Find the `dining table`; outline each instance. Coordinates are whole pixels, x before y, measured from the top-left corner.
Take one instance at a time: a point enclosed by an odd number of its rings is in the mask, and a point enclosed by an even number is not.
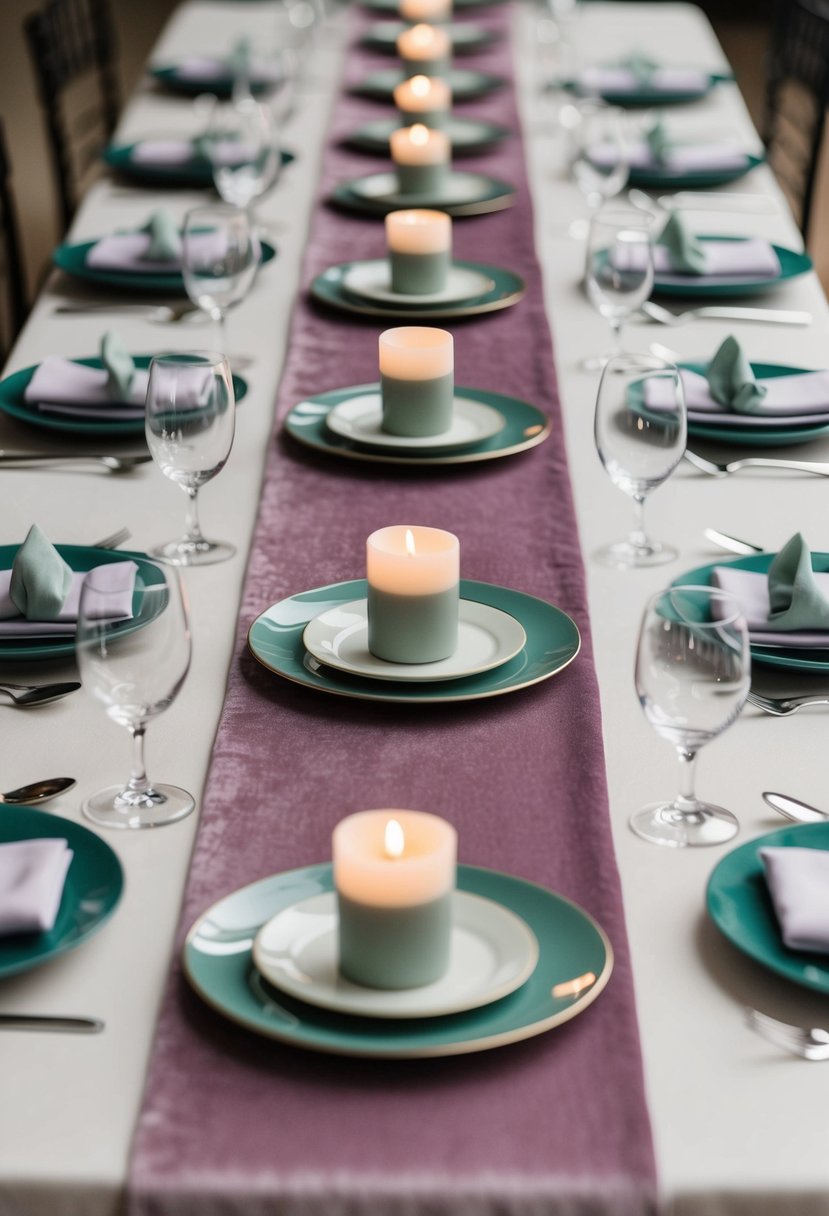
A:
[[[303,64],[283,138],[294,157],[255,214],[277,253],[227,320],[227,355],[247,382],[229,462],[201,493],[204,530],[236,545],[232,561],[183,571],[193,635],[193,666],[175,702],[148,730],[149,773],[193,792],[197,813],[160,831],[100,831],[124,868],[124,891],[111,919],[90,939],[37,967],[0,978],[0,1012],[98,1017],[105,1029],[89,1036],[0,1026],[0,1216],[263,1216],[267,1213],[366,1216],[577,1216],[669,1212],[678,1216],[818,1216],[829,1211],[829,1162],[823,1069],[763,1040],[746,1026],[746,1007],[804,1026],[829,1025],[826,993],[791,983],[733,947],[706,914],[707,880],[732,845],[694,849],[655,848],[629,831],[631,813],[674,790],[676,757],[643,716],[632,679],[637,632],[646,600],[686,572],[726,557],[703,533],[713,527],[774,551],[800,530],[814,550],[827,550],[825,478],[764,467],[715,478],[683,461],[650,502],[652,531],[681,554],[668,566],[622,571],[598,564],[592,553],[625,532],[630,505],[609,479],[596,453],[592,419],[600,374],[583,363],[609,346],[609,329],[583,291],[584,243],[570,232],[587,208],[567,169],[566,91],[553,88],[538,43],[540,12],[521,0],[455,11],[492,34],[464,63],[504,76],[503,87],[456,109],[507,126],[507,138],[467,163],[517,187],[512,207],[454,220],[456,255],[520,266],[527,294],[504,311],[439,324],[454,331],[458,383],[529,399],[551,419],[545,442],[496,460],[423,471],[336,458],[285,437],[284,418],[303,397],[375,379],[377,333],[395,322],[345,315],[308,299],[309,284],[330,262],[383,254],[382,220],[331,207],[327,196],[345,176],[377,172],[386,162],[345,145],[353,125],[392,111],[350,90],[394,61],[360,40],[382,14],[353,5],[332,7]],[[461,862],[519,875],[579,903],[607,935],[607,966],[592,1000],[539,1035],[451,1059],[344,1059],[239,1027],[190,991],[179,964],[190,924],[236,887],[330,860],[330,828],[352,810],[398,805],[436,811],[458,824]],[[471,704],[366,704],[291,683],[252,661],[245,642],[252,622],[271,605],[311,588],[364,575],[363,541],[371,528],[400,522],[457,528],[463,576],[552,600],[579,623],[582,650],[543,683]],[[1,467],[0,544],[17,545],[35,521],[54,543],[88,545],[123,524],[133,533],[125,548],[144,552],[179,529],[182,493],[149,462],[119,476],[101,469]],[[706,15],[691,3],[592,0],[579,6],[569,34],[579,64],[602,64],[634,51],[722,76],[702,98],[665,110],[676,131],[725,133],[761,157],[759,138]],[[739,816],[738,846],[783,824],[760,795],[777,789],[829,809],[821,764],[824,709],[777,719],[749,704],[729,731],[701,750],[699,792]],[[81,801],[128,772],[129,739],[84,690],[41,708],[0,707],[4,790],[44,777],[73,776],[78,784],[46,809],[82,825]],[[52,355],[93,356],[108,328],[136,355],[216,347],[217,331],[205,315],[167,323],[118,307],[131,299],[52,271],[3,372],[6,376]],[[674,326],[637,318],[624,329],[628,349],[703,362],[733,333],[751,358],[817,369],[827,364],[829,309],[813,271],[745,303],[811,313],[809,325],[705,319]],[[262,47],[277,45],[287,10],[269,0],[181,0],[150,56],[151,65],[223,51],[245,37]],[[761,162],[743,179],[679,202],[698,232],[759,237],[798,251],[803,239],[770,169]],[[206,201],[206,190],[130,183],[106,171],[85,195],[67,239],[80,242],[139,225],[160,205],[179,216]],[[200,135],[205,110],[146,76],[126,104],[115,140]],[[0,414],[1,452],[89,452],[91,444]],[[1,678],[21,683],[76,679],[74,661],[2,662]],[[757,666],[753,687],[773,695],[819,688],[821,677]],[[829,436],[770,454],[829,462]],[[141,436],[93,446],[120,454],[145,452]],[[716,458],[757,453],[704,445]]]

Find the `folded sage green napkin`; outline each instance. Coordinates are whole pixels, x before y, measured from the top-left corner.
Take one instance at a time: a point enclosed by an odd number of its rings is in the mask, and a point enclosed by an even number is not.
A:
[[[165,209],[160,209],[154,212],[141,230],[151,235],[149,245],[141,256],[142,260],[155,261],[178,261],[181,254],[181,239],[177,222],[172,213]]]
[[[807,629],[829,630],[829,603],[816,585],[809,548],[801,534],[797,533],[786,544],[774,558],[768,572],[768,585],[770,609],[767,629],[777,631],[793,631]]]
[[[641,51],[634,51],[620,61],[620,65],[630,71],[634,76],[638,85],[647,86],[651,83],[653,75],[659,66],[658,62]]]
[[[49,620],[55,618],[62,608],[72,585],[72,570],[35,523],[30,529],[24,543],[18,550],[13,563],[9,588],[9,595],[17,609],[29,620]]]
[[[664,161],[667,154],[674,146],[675,141],[669,138],[665,130],[662,119],[658,116],[647,132],[645,138],[655,161],[660,163]]]
[[[120,401],[127,401],[135,372],[135,363],[125,348],[118,334],[113,331],[107,331],[102,337],[100,349],[100,357],[108,374],[107,391],[110,396]]]
[[[705,254],[700,241],[687,229],[678,212],[674,209],[668,218],[658,239],[658,243],[668,251],[673,269],[694,273],[703,273],[705,269]]]
[[[757,412],[768,391],[766,386],[758,384],[750,364],[740,345],[733,336],[728,336],[722,343],[707,367],[706,375],[711,395],[715,401],[733,411],[748,414]]]

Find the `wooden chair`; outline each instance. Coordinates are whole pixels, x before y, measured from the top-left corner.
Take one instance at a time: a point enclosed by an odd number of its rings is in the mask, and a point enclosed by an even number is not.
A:
[[[2,348],[4,354],[8,351],[23,323],[27,312],[26,295],[16,210],[11,189],[11,170],[2,121],[0,121],[0,241],[2,245],[2,274],[5,279],[6,288],[3,307]]]
[[[45,116],[51,157],[57,189],[62,230],[67,228],[92,170],[117,121],[119,101],[114,63],[115,41],[108,0],[50,0],[26,18],[24,28]]]
[[[769,53],[763,136],[769,160],[788,198],[805,239],[808,235],[815,183],[825,128],[826,109],[829,102],[829,0],[778,0]]]

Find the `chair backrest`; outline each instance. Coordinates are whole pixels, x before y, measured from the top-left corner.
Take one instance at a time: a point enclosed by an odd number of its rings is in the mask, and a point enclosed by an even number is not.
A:
[[[86,181],[117,121],[119,101],[114,62],[115,40],[108,0],[49,0],[44,6],[27,17],[23,25],[46,118],[48,139],[57,188],[62,228],[68,227]],[[89,90],[91,82],[92,99],[80,92],[85,87]]]
[[[0,241],[2,245],[2,273],[6,283],[6,288],[3,312],[3,353],[7,352],[23,323],[27,311],[25,286],[16,211],[12,195],[10,178],[11,174],[3,124],[0,120]]]
[[[777,0],[768,64],[763,135],[769,161],[792,205],[804,238],[808,237],[816,174],[824,132],[827,105],[829,101],[829,0]]]

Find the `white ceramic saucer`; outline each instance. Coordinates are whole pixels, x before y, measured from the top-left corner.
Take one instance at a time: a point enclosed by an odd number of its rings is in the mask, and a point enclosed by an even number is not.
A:
[[[463,171],[450,170],[440,190],[414,194],[403,194],[399,190],[397,173],[393,171],[373,174],[350,180],[346,185],[351,192],[359,198],[370,201],[386,201],[405,206],[425,205],[428,198],[435,206],[446,206],[475,203],[489,197],[494,180],[486,175]]]
[[[502,665],[519,653],[526,643],[526,634],[520,623],[507,613],[477,601],[461,599],[459,607],[458,645],[454,653],[445,659],[432,662],[411,664],[395,663],[375,657],[368,648],[367,601],[363,599],[328,609],[307,624],[303,633],[303,644],[310,655],[328,667],[364,678],[400,682],[432,682],[458,679],[488,671]]]
[[[383,1018],[425,1018],[455,1013],[489,1004],[518,989],[534,971],[539,955],[537,939],[525,921],[504,906],[489,899],[463,891],[454,892],[452,904],[453,921],[448,972],[437,982],[417,988],[398,990],[371,989],[349,982],[338,971],[337,916],[336,896],[333,892],[311,897],[282,910],[261,928],[253,944],[253,961],[260,974],[275,987],[307,1003],[353,1015]]]
[[[483,403],[463,397],[454,396],[452,424],[447,431],[435,436],[397,436],[382,431],[382,401],[380,392],[361,395],[344,401],[329,411],[326,417],[326,426],[333,432],[356,443],[383,449],[410,449],[423,452],[434,452],[476,444],[499,433],[505,426],[504,416],[497,410]]]
[[[347,291],[361,298],[396,305],[409,305],[413,307],[432,306],[440,304],[460,304],[487,294],[495,288],[493,279],[477,270],[455,265],[449,267],[445,288],[439,292],[415,294],[395,292],[391,287],[391,273],[389,259],[383,258],[352,263],[342,278],[342,287]]]

